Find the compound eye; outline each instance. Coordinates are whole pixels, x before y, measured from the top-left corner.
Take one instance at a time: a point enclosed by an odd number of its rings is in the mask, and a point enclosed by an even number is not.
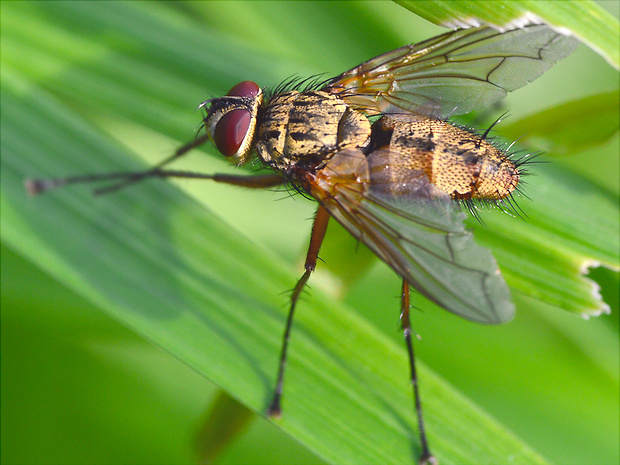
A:
[[[242,81],[234,86],[227,94],[229,96],[254,97],[260,93],[260,89],[258,85],[251,81]]]
[[[221,154],[227,157],[231,157],[237,154],[248,132],[251,121],[251,113],[244,109],[235,109],[225,114],[217,123],[213,136],[214,143]],[[244,83],[240,83],[232,89],[234,89]]]

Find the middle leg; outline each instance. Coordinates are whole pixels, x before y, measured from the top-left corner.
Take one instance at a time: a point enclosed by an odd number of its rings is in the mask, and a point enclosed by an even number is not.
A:
[[[281,402],[288,345],[295,307],[300,295],[316,265],[320,248],[324,238],[330,215],[324,207],[319,206],[314,219],[308,251],[306,256],[305,267],[305,271],[293,290],[290,306],[283,339],[276,386],[274,392],[273,399],[267,411],[268,416],[277,418],[281,416]]]

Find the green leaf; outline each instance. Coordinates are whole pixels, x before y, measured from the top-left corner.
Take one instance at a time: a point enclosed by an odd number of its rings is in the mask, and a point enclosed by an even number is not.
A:
[[[517,199],[518,204],[527,217],[522,220],[510,218],[500,214],[484,215],[485,227],[476,227],[476,236],[479,241],[492,249],[509,284],[514,291],[587,317],[610,311],[609,307],[598,294],[598,285],[584,276],[590,268],[602,265],[618,270],[618,250],[616,242],[620,229],[618,222],[618,205],[608,193],[576,175],[551,165],[534,167],[536,178],[523,189],[531,200]]]
[[[422,2],[406,0],[395,0],[400,5],[436,24],[451,27],[468,27],[486,23],[502,27],[512,24],[517,25],[534,20],[542,21],[555,27],[569,31],[606,59],[617,70],[620,66],[620,27],[618,20],[593,1],[577,1],[543,2],[532,0],[496,0],[480,2],[473,0],[462,0],[452,1],[430,0]]]
[[[68,189],[35,199],[26,196],[20,183],[30,171],[42,172],[51,158],[56,169],[66,172],[119,169],[121,155],[48,95],[31,89],[27,96],[17,96],[9,86],[3,89],[2,102],[4,110],[2,183],[3,239],[22,254],[37,250],[33,260],[133,330],[166,350],[258,413],[263,414],[272,389],[279,345],[286,312],[281,292],[293,283],[296,275],[228,227],[223,222],[168,183],[145,183],[141,188],[87,201],[77,189]],[[289,377],[281,427],[330,463],[405,462],[412,460],[410,444],[415,436],[415,424],[408,408],[411,394],[406,378],[406,356],[401,347],[388,340],[349,309],[336,305],[313,291],[312,303],[302,303],[288,365]],[[426,386],[429,421],[437,455],[445,463],[470,462],[480,457],[493,464],[514,453],[516,463],[546,463],[541,458],[426,370],[422,370]],[[476,436],[455,437],[455,432],[469,423]],[[77,162],[75,154],[86,150],[96,158]]]
[[[319,62],[335,73],[399,44],[392,27],[404,15],[398,8],[390,20],[380,19],[384,6],[357,4],[276,4],[203,4],[109,3],[2,3],[2,241],[149,341],[160,346],[255,412],[263,413],[272,388],[286,308],[284,291],[292,287],[302,267],[293,260],[303,255],[313,205],[301,199],[273,202],[286,194],[248,192],[204,183],[146,183],[113,196],[92,199],[84,188],[75,187],[33,199],[25,197],[21,183],[25,177],[137,169],[149,162],[165,157],[179,141],[191,139],[200,117],[191,111],[210,94],[219,95],[240,80],[251,78],[263,85],[276,83],[293,73],[313,74]],[[561,451],[537,442],[544,434],[529,434],[543,423],[545,409],[538,407],[536,425],[526,416],[523,428],[516,419],[508,427],[495,421],[424,367],[420,372],[432,448],[443,463],[545,463],[529,443],[556,457],[578,456],[580,448],[567,445],[565,440],[594,418],[605,431],[595,453],[603,459],[614,456],[613,435],[617,420],[609,406],[618,392],[613,363],[606,358],[615,350],[592,349],[592,342],[582,339],[587,327],[574,334],[559,324],[536,321],[529,328],[536,336],[524,350],[514,350],[504,339],[510,328],[525,325],[525,320],[485,333],[473,325],[464,326],[425,303],[416,302],[426,313],[417,317],[416,329],[441,345],[421,356],[430,360],[447,349],[451,354],[434,368],[454,382],[479,382],[485,387],[466,391],[500,416],[499,396],[528,403],[538,394],[525,385],[525,375],[515,382],[508,372],[525,373],[540,380],[554,372],[558,381],[550,391],[560,415],[549,419],[563,434]],[[406,355],[400,341],[395,341],[397,280],[389,271],[376,280],[374,272],[351,285],[373,293],[351,291],[347,298],[359,310],[368,305],[387,326],[387,334],[326,293],[342,286],[318,271],[312,280],[312,292],[301,304],[292,342],[282,429],[327,461],[335,463],[409,463],[415,458],[417,439],[406,370]],[[574,236],[566,223],[560,223],[562,262],[556,273],[571,272],[588,256],[613,261],[605,231],[591,238],[586,219],[569,217],[577,221]],[[232,37],[219,20],[232,17],[243,23],[253,10],[261,12],[249,30],[264,31],[266,42],[287,38],[281,49],[263,49],[263,42]],[[551,236],[540,242],[523,229],[518,235],[530,254],[555,242],[555,231],[544,223],[546,211],[530,213],[532,224]],[[212,156],[193,155],[179,164],[204,173],[227,168]],[[574,406],[576,394],[558,389],[569,380],[576,392],[595,392],[605,409],[590,401],[585,412]],[[514,259],[513,286],[518,286],[519,256],[500,243],[493,251],[509,266]],[[593,339],[607,349],[617,343],[617,334],[602,323]],[[554,189],[573,177],[556,171],[543,176],[540,189]],[[345,13],[389,26],[360,31],[354,20],[341,27]],[[550,359],[537,371],[510,353],[522,354],[540,350],[535,360]],[[512,228],[526,228],[520,220],[500,215],[498,230],[504,234]],[[548,356],[559,345],[569,346],[570,362]],[[536,305],[516,294],[521,319]],[[592,386],[573,376],[581,367],[597,381]],[[565,344],[553,344],[540,335],[545,327]],[[413,16],[404,29],[409,41],[425,39],[413,34]],[[316,17],[318,34],[297,25]],[[606,205],[593,211],[597,226],[601,215],[615,212]],[[578,185],[600,200],[600,193],[578,178]],[[570,301],[575,283],[555,294]],[[525,443],[508,431],[513,427],[528,439]],[[534,257],[537,272],[545,266],[545,260]],[[458,335],[443,338],[450,328],[460,328]],[[466,371],[455,369],[455,359],[463,360]],[[568,208],[561,205],[553,215],[561,216]],[[575,410],[582,413],[579,421],[568,415]],[[316,47],[307,48],[310,34]],[[347,46],[347,34],[357,34]],[[388,317],[376,308],[390,309]],[[483,239],[492,246],[495,236]],[[556,195],[565,196],[570,186]]]
[[[503,126],[501,132],[507,136],[515,139],[519,138],[519,143],[559,156],[575,154],[606,143],[618,133],[620,109],[620,95],[617,91],[587,97],[577,101],[573,101]]]

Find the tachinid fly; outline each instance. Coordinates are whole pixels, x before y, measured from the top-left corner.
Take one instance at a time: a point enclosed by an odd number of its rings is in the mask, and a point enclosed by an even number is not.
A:
[[[318,202],[303,274],[294,289],[285,331],[275,391],[268,412],[271,417],[280,415],[286,352],[296,301],[314,269],[329,218],[333,217],[402,277],[401,321],[410,358],[410,369],[421,440],[420,463],[435,463],[427,443],[416,377],[409,313],[410,287],[442,307],[469,320],[493,325],[511,320],[514,310],[507,287],[492,253],[474,243],[472,235],[465,230],[459,204],[464,203],[473,210],[473,202],[509,203],[521,180],[520,164],[486,138],[488,132],[478,134],[449,123],[446,119],[493,103],[534,79],[576,48],[577,41],[544,25],[531,25],[502,32],[486,26],[453,31],[414,45],[408,45],[379,56],[327,81],[284,85],[268,93],[249,80],[237,84],[224,97],[203,101],[205,133],[153,168],[139,173],[113,173],[27,181],[27,189],[34,194],[65,184],[113,180],[111,185],[98,189],[98,193],[110,192],[150,177],[177,177],[207,179],[252,188],[287,185]],[[271,169],[270,174],[253,176],[183,172],[163,169],[165,165],[211,138],[220,153],[238,165],[254,160]]]

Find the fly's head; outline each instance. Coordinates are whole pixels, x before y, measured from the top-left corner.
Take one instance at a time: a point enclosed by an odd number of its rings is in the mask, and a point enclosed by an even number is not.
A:
[[[220,153],[236,164],[241,165],[247,162],[252,151],[254,136],[256,128],[258,111],[263,101],[263,92],[257,84],[251,81],[243,81],[236,85],[223,97],[208,100],[202,103],[198,108],[204,108],[207,113],[204,119],[204,128]]]

